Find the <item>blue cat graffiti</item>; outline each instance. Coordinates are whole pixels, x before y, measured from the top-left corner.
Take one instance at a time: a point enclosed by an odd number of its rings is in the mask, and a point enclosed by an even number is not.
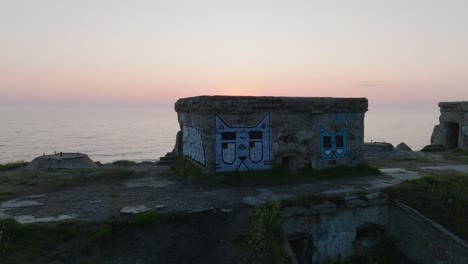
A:
[[[206,164],[205,152],[204,150],[202,136],[202,130],[195,127],[183,126],[183,152],[184,156],[201,165],[201,166],[205,166]]]
[[[321,126],[320,127],[320,147],[321,159],[326,160],[339,159],[346,158],[347,150],[347,135],[346,126],[333,133],[330,132]]]
[[[215,162],[213,166],[216,172],[242,171],[257,170],[266,170],[271,169],[272,161],[270,161],[270,116],[268,112],[256,125],[252,127],[243,126],[231,127],[217,115],[215,113]]]

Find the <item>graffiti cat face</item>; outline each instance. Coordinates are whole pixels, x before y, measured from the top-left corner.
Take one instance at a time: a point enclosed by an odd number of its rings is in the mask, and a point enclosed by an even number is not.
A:
[[[236,127],[232,127],[227,124],[217,115],[215,115],[215,165],[214,163],[215,172],[241,171],[256,170],[266,170],[271,168],[269,157],[269,144],[270,140],[269,127],[270,121],[268,113],[253,127],[242,126]]]
[[[320,146],[321,158],[325,160],[334,159],[341,159],[346,157],[347,151],[347,135],[345,127],[340,129],[340,130],[333,133],[329,132],[324,128],[320,126]]]

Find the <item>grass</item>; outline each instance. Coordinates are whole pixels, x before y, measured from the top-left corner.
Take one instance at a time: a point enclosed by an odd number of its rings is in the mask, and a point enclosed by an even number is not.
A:
[[[448,153],[444,154],[444,158],[459,161],[464,162],[468,162],[468,150],[463,150],[458,148]]]
[[[125,160],[118,160],[111,163],[114,165],[116,165],[120,167],[129,167],[135,165],[136,163],[135,161]]]
[[[440,175],[428,176],[413,180],[405,181],[398,185],[385,189],[391,198],[400,200],[403,203],[415,209],[425,216],[442,225],[464,239],[468,241],[468,226],[465,224],[468,223],[468,174],[452,174],[448,175]]]
[[[148,211],[143,213],[102,222],[73,222],[51,223],[21,224],[12,219],[0,219],[0,264],[33,263],[98,263],[97,259],[102,258],[103,251],[112,253],[116,244],[126,247],[132,248],[132,239],[139,240],[134,237],[154,227],[169,225],[176,219],[184,219],[188,214],[176,213],[161,214],[155,211]],[[116,242],[116,240],[123,240],[123,242]]]
[[[428,145],[424,147],[421,150],[421,152],[441,152],[446,150],[444,146],[442,145]]]
[[[0,263],[30,263],[34,260],[34,262],[46,262],[55,263],[63,257],[75,244],[69,242],[74,240],[80,236],[80,231],[74,223],[46,224],[36,225],[21,225],[11,219],[0,220],[0,230],[3,231],[0,240]],[[54,254],[44,254],[44,252],[50,252],[54,250]],[[35,258],[30,258],[32,255]]]
[[[150,210],[133,216],[128,219],[124,222],[130,226],[138,227],[141,227],[153,224],[153,223],[161,217],[161,214],[156,211]]]
[[[22,171],[17,173],[9,174],[0,176],[0,200],[9,199],[16,196],[29,194],[42,191],[51,191],[60,188],[67,187],[80,186],[90,184],[104,183],[115,184],[138,176],[142,172],[138,172],[128,169],[54,169],[54,170],[31,172],[26,172]]]
[[[179,179],[188,180],[195,184],[203,184],[219,186],[261,185],[272,185],[299,182],[304,182],[316,180],[344,178],[363,176],[377,175],[381,173],[378,169],[364,162],[354,167],[348,166],[339,166],[323,170],[304,169],[292,174],[285,169],[281,168],[274,168],[268,171],[258,171],[238,172],[220,173],[213,175],[206,175],[202,172],[201,168],[185,158],[180,158],[171,165],[168,174],[172,175],[176,175]]]
[[[20,161],[10,162],[2,164],[0,164],[0,171],[9,170],[10,170],[26,166],[28,163],[28,162],[21,160]]]

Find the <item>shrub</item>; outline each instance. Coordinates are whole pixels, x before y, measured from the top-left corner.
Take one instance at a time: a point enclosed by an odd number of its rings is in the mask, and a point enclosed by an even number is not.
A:
[[[0,164],[0,170],[7,170],[14,169],[25,166],[29,163],[28,162],[21,160],[20,161],[10,162],[4,164]]]
[[[91,237],[92,240],[99,241],[104,241],[110,238],[110,237],[112,233],[112,227],[106,224],[102,224],[104,225],[100,225],[98,229],[96,231]]]
[[[281,213],[280,202],[268,202],[257,209],[253,218],[247,235],[244,240],[244,246],[245,246],[254,251],[255,254],[248,259],[245,259],[241,262],[250,263],[290,263],[287,255],[282,248],[283,238]]]
[[[116,165],[120,167],[127,167],[132,166],[136,164],[136,162],[128,160],[118,160],[111,163],[114,165]]]
[[[421,152],[440,152],[445,151],[445,147],[442,145],[428,145],[422,148],[424,149],[421,149]]]

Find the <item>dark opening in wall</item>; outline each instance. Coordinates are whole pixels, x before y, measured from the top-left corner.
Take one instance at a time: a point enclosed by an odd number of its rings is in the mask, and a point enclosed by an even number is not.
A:
[[[287,171],[293,173],[297,171],[297,157],[295,156],[283,156],[282,159],[282,168],[289,170]]]
[[[313,256],[316,250],[313,241],[310,236],[310,235],[305,233],[303,234],[296,234],[296,237],[292,237],[288,239],[288,242],[291,249],[294,255],[295,259],[295,263],[300,264],[312,264],[313,258]]]
[[[457,123],[445,123],[445,140],[446,148],[451,149],[456,148],[458,147],[459,135],[459,124]]]

